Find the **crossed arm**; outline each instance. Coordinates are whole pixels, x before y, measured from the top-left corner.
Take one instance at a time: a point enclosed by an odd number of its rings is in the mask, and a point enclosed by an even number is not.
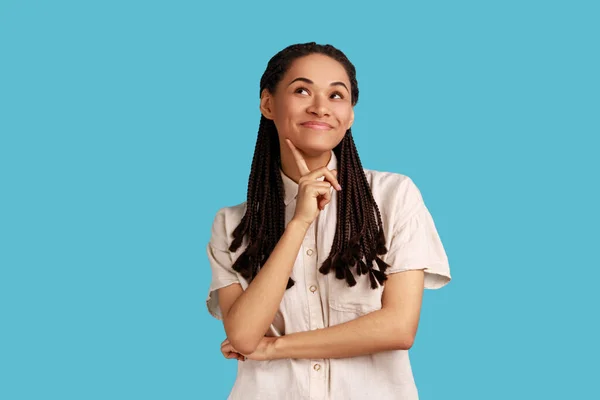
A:
[[[244,353],[248,358],[259,360],[290,358],[314,359],[319,358],[341,358],[358,356],[391,350],[408,349],[412,346],[417,330],[420,314],[424,284],[424,271],[419,269],[389,274],[383,293],[381,309],[341,324],[322,329],[294,333],[275,338],[265,337],[252,353]],[[224,342],[226,350],[236,352],[234,348],[227,349],[228,341]]]

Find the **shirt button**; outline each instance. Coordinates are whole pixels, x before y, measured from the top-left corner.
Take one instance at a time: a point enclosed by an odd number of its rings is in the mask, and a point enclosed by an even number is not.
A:
[[[319,371],[321,368],[320,364],[314,364],[313,368],[315,371]]]
[[[307,253],[308,256],[312,256],[313,252],[313,251],[312,249],[308,249],[306,253]]]
[[[314,285],[313,285],[311,286],[310,286],[309,290],[314,293],[317,289],[318,288]]]

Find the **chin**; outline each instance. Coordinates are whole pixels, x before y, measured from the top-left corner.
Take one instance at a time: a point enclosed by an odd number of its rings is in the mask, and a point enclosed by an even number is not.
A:
[[[318,156],[326,152],[329,152],[338,144],[330,141],[301,141],[297,146],[302,152],[308,156],[313,157]]]

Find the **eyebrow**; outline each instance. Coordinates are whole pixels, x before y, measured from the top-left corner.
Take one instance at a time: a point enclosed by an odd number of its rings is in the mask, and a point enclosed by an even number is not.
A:
[[[314,82],[307,78],[302,77],[298,77],[290,82],[288,85],[289,86],[295,82],[297,81],[301,81],[306,83],[309,84],[314,84]],[[348,88],[342,81],[331,82],[330,86],[342,86],[349,92],[350,92]]]

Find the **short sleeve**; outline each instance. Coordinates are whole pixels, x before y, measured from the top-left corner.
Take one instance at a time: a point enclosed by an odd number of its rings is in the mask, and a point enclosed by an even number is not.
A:
[[[219,304],[218,289],[228,286],[235,283],[240,283],[236,273],[232,268],[232,258],[231,253],[228,249],[228,237],[226,227],[226,209],[221,209],[217,214],[212,225],[211,236],[206,248],[212,274],[211,281],[206,302],[207,308],[210,314],[217,319],[221,320],[223,319]]]
[[[390,267],[386,270],[386,274],[410,270],[421,269],[425,271],[425,279],[424,286],[428,289],[437,289],[443,287],[451,280],[448,259],[431,214],[424,203],[419,190],[411,179],[407,177],[397,199],[401,203],[398,207],[389,247],[384,259]]]

